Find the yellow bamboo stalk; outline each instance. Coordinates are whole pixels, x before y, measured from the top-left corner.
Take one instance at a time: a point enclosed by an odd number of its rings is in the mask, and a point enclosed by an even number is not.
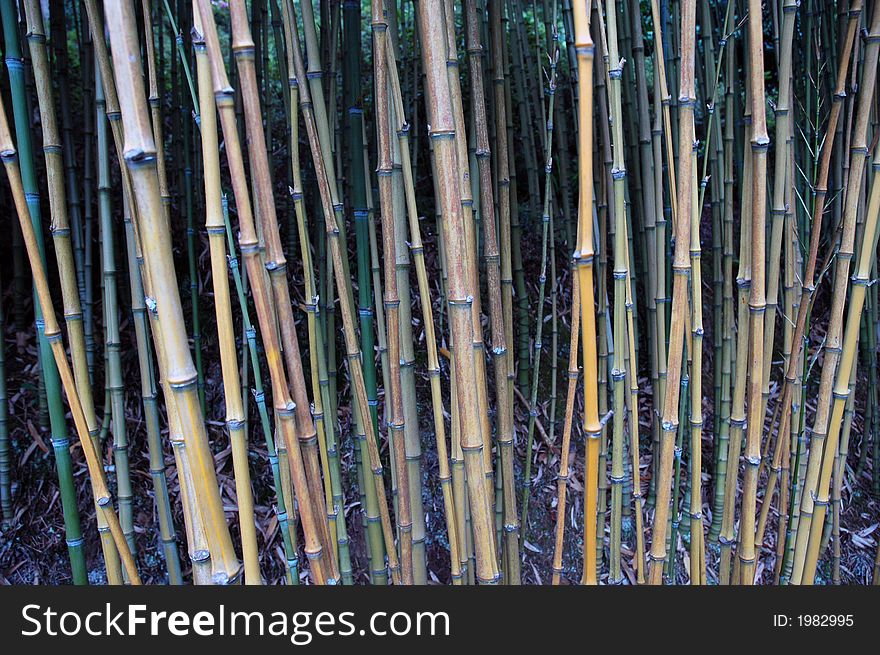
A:
[[[584,583],[590,585],[597,584],[596,558],[597,524],[594,519],[598,502],[598,456],[602,429],[598,413],[598,366],[594,291],[593,188],[593,74],[594,46],[589,30],[589,14],[586,0],[573,0],[575,46],[578,65],[578,167],[579,193],[578,216],[578,248],[574,254],[579,281],[583,355],[585,412],[583,426],[586,437],[585,484]]]
[[[142,81],[142,72],[134,10],[130,1],[108,4],[105,8],[115,66],[114,71],[125,135],[124,158],[131,177],[138,220],[137,224],[152,288],[152,297],[162,329],[166,363],[165,377],[176,399],[183,435],[195,469],[192,476],[199,487],[197,501],[205,510],[214,582],[224,584],[235,581],[242,569],[234,551],[226,522],[196,386],[197,376],[189,346],[172,258],[170,232],[164,218],[158,184],[155,141],[146,109],[147,104]]]
[[[211,67],[214,92],[224,138],[239,221],[240,234],[239,242],[247,267],[272,384],[272,396],[279,427],[288,450],[288,459],[294,488],[298,499],[305,540],[305,551],[310,563],[310,571],[315,584],[335,583],[331,564],[326,559],[318,522],[322,520],[321,514],[316,515],[301,451],[295,412],[296,406],[291,397],[282,360],[274,313],[271,304],[271,292],[266,286],[245,172],[234,111],[234,92],[229,85],[213,15],[213,7],[209,0],[197,0]]]
[[[248,459],[248,447],[234,330],[232,319],[226,248],[226,231],[221,202],[220,165],[216,112],[211,83],[211,73],[204,42],[193,40],[197,69],[205,198],[206,229],[209,237],[212,277],[226,412],[226,423],[231,444],[246,585],[260,585],[261,579],[255,523],[253,494],[251,486]],[[200,16],[197,9],[194,13],[194,30],[198,35],[202,33]]]

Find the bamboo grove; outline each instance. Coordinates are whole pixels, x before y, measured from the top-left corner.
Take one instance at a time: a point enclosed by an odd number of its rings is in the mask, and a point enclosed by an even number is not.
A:
[[[880,49],[880,3],[861,0],[228,0],[1,0],[5,72],[0,78],[0,153],[6,173],[0,192],[5,217],[0,306],[0,572],[17,571],[15,542],[35,519],[40,494],[50,490],[67,561],[59,580],[82,584],[565,584],[880,584],[877,241],[880,234],[880,97],[875,96]]]

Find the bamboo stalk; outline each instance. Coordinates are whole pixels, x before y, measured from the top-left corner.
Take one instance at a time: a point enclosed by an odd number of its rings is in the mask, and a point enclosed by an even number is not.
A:
[[[837,258],[827,339],[816,415],[813,428],[800,519],[795,547],[794,572],[792,580],[795,584],[813,584],[820,551],[820,542],[829,500],[829,492],[846,404],[850,394],[849,381],[856,357],[859,328],[872,256],[876,250],[877,217],[880,210],[880,189],[875,178],[871,191],[871,204],[867,212],[863,243],[872,247],[863,247],[853,285],[842,343],[840,338],[850,265],[854,253],[855,225],[868,151],[866,137],[866,130],[874,94],[880,45],[880,9],[875,7],[866,41],[865,60],[860,83],[850,154],[850,175],[844,206],[842,234]],[[833,390],[829,395],[828,388],[838,361]]]
[[[199,0],[199,11],[204,31],[204,37],[211,66],[215,98],[224,137],[238,213],[240,233],[239,241],[251,282],[263,342],[266,352],[272,386],[272,394],[276,416],[289,456],[289,465],[301,512],[306,543],[305,551],[310,563],[310,572],[316,584],[324,584],[334,579],[331,564],[325,561],[325,554],[314,506],[301,451],[295,404],[291,397],[281,357],[279,339],[276,329],[275,319],[257,247],[258,243],[245,179],[244,170],[233,105],[233,93],[226,77],[225,67],[221,59],[219,41],[210,3]]]
[[[749,370],[753,372],[748,381],[748,410],[741,518],[739,559],[741,563],[741,584],[753,585],[756,562],[755,545],[755,531],[758,471],[761,461],[761,436],[763,432],[764,415],[762,399],[763,378],[755,373],[763,368],[764,334],[764,315],[766,308],[765,267],[766,179],[767,157],[769,138],[767,134],[764,85],[763,46],[763,26],[760,0],[750,0],[748,24],[748,52],[752,118],[751,145],[752,153],[751,268],[752,280],[749,296]]]
[[[303,62],[297,30],[291,28],[294,64],[300,91],[300,105],[306,125],[313,163],[318,181],[326,235],[330,246],[337,291],[341,305],[348,364],[358,410],[363,418],[369,416],[367,397],[354,323],[352,302],[344,279],[345,271],[339,240],[340,234],[330,192],[330,180],[321,149]],[[393,581],[396,585],[407,580],[395,549],[385,492],[382,467],[375,433],[371,421],[364,421],[368,454],[377,496],[385,546]]]
[[[16,153],[3,104],[0,99],[0,154],[7,172],[33,276],[36,293],[42,310],[45,323],[45,338],[51,345],[52,352],[76,427],[77,434],[85,456],[96,502],[107,523],[131,584],[140,584],[138,573],[118,520],[96,450],[88,430],[88,426],[77,391],[73,374],[65,353],[60,330],[54,313],[45,268],[41,260],[34,228],[31,224]]]
[[[253,43],[243,2],[234,2],[230,5],[233,28],[233,50],[241,83],[246,127],[249,141],[249,155],[258,207],[258,215],[266,245],[266,268],[268,272],[280,328],[281,344],[296,417],[297,430],[306,478],[309,488],[308,500],[316,517],[322,515],[326,509],[317,449],[317,432],[311,415],[286,276],[286,260],[282,249],[268,162],[265,133],[263,129],[258,86],[255,73]],[[338,579],[338,568],[327,522],[323,519],[315,521],[322,547],[328,554],[329,569],[334,580]],[[300,496],[300,503],[306,503],[306,498]],[[326,449],[326,442],[320,448]]]
[[[151,298],[155,302],[165,360],[164,376],[175,398],[186,447],[198,473],[193,475],[199,497],[190,500],[200,503],[209,518],[205,522],[211,555],[212,577],[215,582],[225,584],[236,580],[241,568],[234,552],[224,516],[196,386],[197,376],[187,341],[171,255],[170,233],[163,219],[156,166],[156,148],[146,109],[146,99],[140,77],[141,72],[133,10],[124,11],[122,5],[107,6],[107,23],[116,65],[114,72],[125,133],[124,156],[131,178],[137,215],[136,230],[144,246],[145,268],[149,273]]]
[[[364,161],[363,114],[361,95],[360,44],[361,19],[360,6],[357,2],[347,2],[344,7],[345,68],[344,77],[346,96],[352,104],[348,111],[350,159],[349,183],[357,254],[358,308],[364,377],[370,413],[358,419],[356,453],[359,457],[359,485],[363,514],[368,534],[368,548],[371,560],[370,576],[372,584],[384,584],[387,578],[384,556],[384,547],[375,485],[362,483],[370,477],[369,464],[364,458],[366,435],[363,426],[363,421],[369,421],[378,429],[377,417],[375,347],[370,280],[370,253],[366,182]],[[295,74],[291,50],[289,49],[289,71],[295,83]]]
[[[404,440],[403,394],[401,385],[400,300],[398,293],[396,241],[394,231],[394,205],[392,195],[392,165],[390,128],[388,119],[390,107],[388,95],[388,61],[386,55],[387,21],[382,0],[372,0],[371,27],[372,31],[375,86],[375,108],[377,119],[378,176],[381,212],[385,292],[384,299],[387,337],[390,386],[386,390],[386,404],[390,406],[390,420],[387,424],[389,441],[392,445],[398,492],[396,514],[401,567],[402,584],[413,584],[413,546],[411,498]]]
[[[51,431],[53,452],[55,457],[61,495],[67,545],[74,584],[87,584],[87,575],[79,513],[77,509],[71,459],[68,449],[68,429],[64,419],[59,377],[54,365],[51,346],[46,339],[41,304],[34,295],[34,321],[37,329],[38,351],[37,363],[40,374],[38,386],[39,419],[41,428],[48,426]],[[4,0],[0,5],[4,33],[5,59],[10,81],[16,139],[20,146],[20,175],[41,261],[45,267],[45,250],[41,225],[41,216],[31,141],[30,116],[25,87],[24,62],[19,41],[19,23],[14,2]]]
[[[695,100],[694,77],[695,42],[695,1],[685,0],[681,19],[681,73],[679,102],[678,189],[678,200],[674,215],[675,251],[671,327],[669,337],[666,392],[663,401],[659,463],[659,473],[656,490],[656,507],[653,526],[649,578],[650,584],[661,585],[663,567],[666,557],[666,524],[668,519],[674,436],[679,423],[678,409],[685,321],[687,314],[687,285],[691,270],[689,259],[693,176],[691,152],[694,138],[694,104]]]
[[[196,48],[201,124],[201,137],[204,166],[204,184],[206,223],[211,254],[211,265],[226,414],[226,426],[231,444],[244,566],[245,583],[249,585],[261,585],[261,579],[255,523],[253,494],[250,479],[247,436],[239,384],[239,372],[236,351],[227,268],[226,231],[221,203],[220,173],[216,115],[211,85],[210,67],[203,45]],[[201,33],[201,20],[195,11],[194,33]]]
[[[788,362],[781,396],[778,433],[784,433],[789,427],[789,422],[793,422],[791,407],[791,400],[800,360],[801,344],[804,336],[807,320],[815,290],[815,278],[817,259],[828,190],[828,178],[839,118],[845,96],[845,83],[857,25],[861,16],[862,0],[854,0],[847,15],[846,31],[840,45],[840,53],[832,104],[821,149],[815,186],[815,202],[813,208],[807,262],[802,280],[798,311],[792,341],[791,356]],[[808,494],[802,494],[799,504],[812,509],[812,499],[807,500]],[[808,529],[801,533],[798,519],[798,529],[791,531],[802,535],[801,540],[807,539]]]
[[[453,584],[462,584],[460,553],[462,548],[456,524],[445,425],[443,399],[440,384],[440,371],[430,289],[416,203],[413,166],[410,154],[409,125],[405,119],[403,100],[397,68],[390,65],[391,54],[388,48],[388,53],[392,98],[398,123],[397,132],[405,190],[406,207],[410,240],[410,249],[415,262],[428,359],[428,373],[430,384],[440,483],[444,501],[444,512],[450,549],[451,576]]]
[[[580,328],[580,309],[579,276],[572,276],[572,308],[568,374],[567,396],[561,448],[560,467],[557,477],[557,494],[555,538],[552,585],[559,585],[564,571],[563,564],[564,531],[567,501],[566,496],[570,471],[569,459],[576,391],[580,372],[577,363]]]
[[[468,248],[458,186],[455,144],[456,129],[451,96],[445,65],[444,31],[439,29],[444,23],[442,0],[422,0],[418,7],[419,28],[422,35],[422,61],[426,72],[430,133],[433,142],[439,195],[437,199],[443,214],[443,241],[446,248],[449,289],[448,301],[452,339],[453,362],[460,427],[460,442],[467,474],[467,487],[476,555],[477,579],[483,584],[496,584],[499,578],[494,549],[494,532],[485,474],[483,450],[485,445],[478,415],[477,370],[474,362],[473,305],[473,291],[467,267]]]
[[[477,7],[473,0],[469,0],[466,7],[467,37],[475,122],[476,158],[479,178],[479,204],[484,230],[484,258],[487,274],[491,338],[498,419],[497,434],[502,492],[502,502],[505,557],[503,561],[506,583],[515,585],[520,583],[520,554],[519,533],[521,523],[517,523],[516,501],[514,489],[513,454],[514,430],[511,400],[509,357],[506,338],[504,302],[502,296],[502,269],[495,215],[495,197],[492,178],[488,130],[488,124],[481,58],[483,48],[480,42]],[[496,96],[496,111],[503,111],[503,97]],[[496,62],[500,61],[500,52],[493,55]],[[506,151],[502,160],[506,163]],[[509,204],[509,195],[505,200]]]
[[[579,190],[578,213],[578,247],[575,253],[579,283],[583,350],[585,411],[583,425],[587,440],[585,462],[585,495],[584,580],[586,584],[597,584],[596,557],[596,523],[588,518],[595,516],[597,504],[599,442],[601,434],[598,412],[598,368],[593,276],[594,263],[593,214],[593,145],[592,122],[593,91],[592,87],[594,48],[589,31],[589,20],[585,0],[573,0],[575,46],[578,66],[578,176]]]

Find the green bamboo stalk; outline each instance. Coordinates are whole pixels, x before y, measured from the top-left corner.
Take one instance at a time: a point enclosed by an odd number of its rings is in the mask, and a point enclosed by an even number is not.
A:
[[[105,387],[109,391],[112,421],[113,449],[119,505],[120,521],[132,554],[136,554],[132,509],[132,490],[130,477],[128,451],[128,439],[125,416],[119,320],[117,305],[117,272],[113,230],[111,222],[112,218],[108,139],[104,92],[101,80],[96,78],[95,92],[97,145],[99,154],[98,165],[98,211],[101,250],[104,309],[105,354],[107,367]]]
[[[48,404],[52,446],[56,461],[65,527],[65,533],[73,582],[82,586],[88,582],[79,512],[77,508],[67,428],[62,404],[59,374],[52,357],[51,347],[47,339],[42,306],[34,294],[34,318],[37,329],[42,398],[44,393]],[[19,26],[15,7],[11,0],[4,0],[0,5],[4,33],[5,59],[11,88],[16,140],[19,145],[19,159],[22,184],[41,262],[46,265],[45,248],[43,240],[42,223],[31,141],[31,129],[26,97],[24,68],[19,38]]]
[[[350,99],[351,105],[348,110],[350,159],[350,193],[356,242],[358,281],[358,310],[362,352],[362,363],[368,400],[369,412],[362,420],[368,420],[378,429],[376,390],[375,344],[370,277],[370,253],[366,182],[363,161],[363,111],[360,105],[361,93],[360,39],[361,23],[360,4],[348,1],[344,6],[344,29],[346,65],[345,69],[346,97]],[[387,580],[378,504],[373,484],[360,484],[364,501],[363,510],[367,524],[369,549],[371,560],[370,576],[372,584],[382,584]],[[368,461],[361,459],[363,480],[370,479]],[[366,433],[361,430],[357,433],[364,438],[359,443],[365,448]]]

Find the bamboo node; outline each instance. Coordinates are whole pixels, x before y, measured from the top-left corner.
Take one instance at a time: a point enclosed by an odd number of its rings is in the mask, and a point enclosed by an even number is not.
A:
[[[134,149],[127,151],[122,155],[124,159],[130,167],[148,166],[156,163],[156,156],[154,152],[148,152],[140,148],[134,148]]]

